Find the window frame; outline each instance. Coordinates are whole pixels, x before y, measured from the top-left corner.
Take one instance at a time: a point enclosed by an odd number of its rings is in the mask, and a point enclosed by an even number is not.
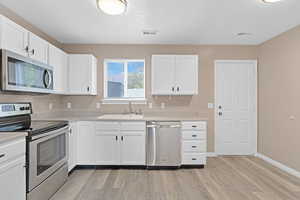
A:
[[[123,101],[127,102],[132,101],[146,101],[146,63],[145,59],[104,59],[104,63],[103,78],[104,83],[103,85],[104,87],[103,100],[107,102],[111,102],[115,101],[115,102],[119,103]],[[107,92],[108,94],[107,87],[107,66],[108,68],[107,63],[109,63],[110,62],[123,62],[124,64],[124,96],[127,96],[128,84],[128,62],[143,62],[144,64],[144,88],[144,96],[140,98],[138,97],[134,98],[130,97],[116,98],[111,98],[107,97]]]

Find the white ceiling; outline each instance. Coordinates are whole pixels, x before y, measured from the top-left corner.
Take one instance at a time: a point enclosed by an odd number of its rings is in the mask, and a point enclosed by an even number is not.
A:
[[[1,0],[1,4],[9,8],[28,21],[59,41],[65,43],[86,43],[129,44],[259,44],[287,30],[300,24],[300,0],[284,0],[281,2],[273,4],[266,4],[261,2],[261,0],[128,0],[129,7],[126,13],[120,16],[110,16],[104,14],[96,8],[96,0]],[[158,34],[154,36],[144,36],[141,31],[148,30],[157,30]],[[254,34],[250,36],[235,36],[240,32],[248,32]]]

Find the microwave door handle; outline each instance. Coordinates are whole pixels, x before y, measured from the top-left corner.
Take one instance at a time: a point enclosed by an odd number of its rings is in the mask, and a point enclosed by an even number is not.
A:
[[[44,72],[43,79],[44,85],[47,90],[50,86],[52,82],[51,74],[50,74],[49,70],[45,70]],[[48,76],[48,81],[46,81],[46,77]]]

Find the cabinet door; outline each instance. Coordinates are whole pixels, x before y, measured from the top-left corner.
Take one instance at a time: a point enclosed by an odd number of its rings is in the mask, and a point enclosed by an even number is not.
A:
[[[91,85],[96,82],[92,80],[95,75],[93,70],[92,61],[92,56],[90,55],[76,55],[72,54],[74,55],[69,55],[69,73],[68,71],[69,77],[69,90],[70,94],[85,95],[93,94],[92,93],[93,87],[97,88],[96,87],[95,85]]]
[[[91,56],[91,65],[90,80],[90,84],[89,84],[91,88],[90,91],[91,89],[90,93],[93,95],[97,95],[97,63],[98,65],[97,60],[94,56]]]
[[[28,52],[27,54],[26,48],[28,44],[28,31],[22,27],[15,23],[5,17],[1,17],[1,27],[0,29],[1,33],[0,32],[1,40],[0,45],[2,49],[5,49],[16,53],[24,56],[28,56]]]
[[[121,165],[145,165],[146,160],[145,145],[145,134],[142,132],[138,132],[135,134],[129,133],[128,135],[126,132],[122,132],[120,144],[121,147],[120,152]]]
[[[153,55],[152,58],[152,62],[151,66],[152,68],[152,72],[151,77],[152,75],[152,95],[169,95],[174,93],[175,89],[175,82],[174,84],[175,78],[174,74],[175,72],[175,56],[171,55]]]
[[[32,33],[29,33],[29,55],[31,58],[43,63],[47,63],[48,59],[48,48],[49,44],[48,42],[44,40]]]
[[[77,124],[78,123],[74,122],[70,124],[69,142],[68,166],[68,171],[70,172],[77,164],[76,154],[77,144]]]
[[[94,165],[95,163],[95,131],[93,122],[78,122],[77,125],[77,164],[80,165]]]
[[[6,163],[0,165],[0,188],[1,194],[0,192],[1,199],[10,200],[25,200],[26,198],[26,188],[25,167],[25,156],[17,160]]]
[[[97,130],[95,138],[96,148],[95,152],[96,162],[97,165],[119,165],[120,156],[119,152],[120,152],[119,146],[119,142],[120,138],[117,134],[117,130],[116,132],[109,132]]]
[[[67,71],[68,57],[66,53],[54,46],[50,44],[49,47],[49,53],[48,60],[48,64],[53,67],[54,87],[55,92],[61,94],[66,93],[67,91]]]
[[[175,90],[177,95],[193,95],[198,94],[198,56],[192,55],[180,55],[176,57],[175,80],[176,86]]]

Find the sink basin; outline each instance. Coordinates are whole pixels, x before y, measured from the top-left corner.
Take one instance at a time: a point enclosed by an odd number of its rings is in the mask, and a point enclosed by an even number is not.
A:
[[[143,115],[133,114],[105,114],[103,115],[98,117],[98,119],[105,119],[110,120],[108,119],[117,120],[136,120],[143,119],[144,116]]]

